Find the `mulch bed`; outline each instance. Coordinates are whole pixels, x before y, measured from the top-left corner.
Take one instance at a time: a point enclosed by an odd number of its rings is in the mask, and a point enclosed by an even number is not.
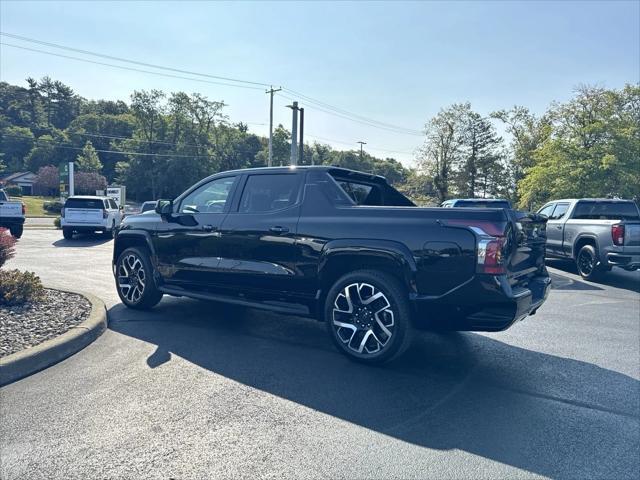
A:
[[[39,344],[45,341],[60,335],[87,319],[91,311],[91,303],[81,295],[46,289],[44,299],[39,302],[28,303],[17,306],[10,306],[0,305],[0,358],[19,351]]]

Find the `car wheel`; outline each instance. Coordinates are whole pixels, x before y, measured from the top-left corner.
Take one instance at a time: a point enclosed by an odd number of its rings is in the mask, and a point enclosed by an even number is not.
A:
[[[412,329],[410,318],[411,313],[406,288],[394,277],[381,271],[359,270],[341,277],[329,291],[325,303],[325,318],[330,336],[339,350],[351,359],[368,364],[377,364],[386,362],[402,354],[411,343]]]
[[[64,228],[62,229],[63,233],[63,237],[68,240],[74,239],[73,238],[73,230],[69,228]]]
[[[580,250],[576,258],[576,266],[579,273],[585,280],[596,280],[602,275],[602,269],[598,264],[598,257],[595,248],[591,245],[585,245]]]
[[[117,261],[116,268],[116,285],[118,294],[122,302],[128,307],[136,309],[149,309],[156,305],[161,299],[163,295],[158,289],[153,278],[153,268],[147,251],[143,249],[132,247],[124,250],[120,255]]]
[[[10,227],[10,233],[13,237],[18,239],[22,237],[23,231],[23,225],[18,225]]]

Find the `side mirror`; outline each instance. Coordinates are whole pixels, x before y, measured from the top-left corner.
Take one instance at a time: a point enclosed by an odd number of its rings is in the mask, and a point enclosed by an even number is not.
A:
[[[173,200],[158,200],[154,211],[162,216],[169,216],[172,212],[173,214]]]

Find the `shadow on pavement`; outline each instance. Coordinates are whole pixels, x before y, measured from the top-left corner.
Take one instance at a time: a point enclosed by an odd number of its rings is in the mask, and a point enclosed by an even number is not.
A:
[[[136,312],[119,305],[110,310],[110,330],[156,345],[156,351],[146,360],[149,368],[154,369],[168,362],[176,355],[215,374],[371,430],[423,447],[442,450],[461,450],[534,473],[555,478],[624,478],[636,470],[639,456],[640,383],[629,376],[588,363],[516,347],[483,335],[471,333],[421,334],[404,357],[384,367],[368,367],[351,362],[334,350],[322,324],[314,321],[208,303],[185,300],[166,299],[150,312]]]
[[[97,233],[88,233],[86,234],[74,234],[74,238],[69,240],[62,238],[55,241],[52,245],[56,247],[83,247],[90,246],[101,245],[108,242],[112,240],[112,237],[107,237],[101,234]]]
[[[640,271],[628,272],[618,267],[614,267],[611,271],[605,273],[596,281],[590,282],[582,279],[583,284],[592,286],[600,284],[628,290],[636,292],[640,292]],[[565,260],[547,258],[545,261],[548,266],[576,275],[579,275],[574,262]]]

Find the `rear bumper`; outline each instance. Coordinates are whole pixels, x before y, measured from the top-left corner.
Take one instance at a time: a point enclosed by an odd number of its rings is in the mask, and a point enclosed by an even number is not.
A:
[[[414,323],[418,328],[456,330],[485,331],[500,331],[508,328],[516,322],[534,314],[547,298],[551,285],[551,279],[546,272],[530,278],[527,283],[517,287],[510,286],[507,276],[477,275],[468,282],[444,296],[436,298],[416,295],[412,297],[415,315]]]
[[[4,217],[0,218],[0,227],[7,228],[18,225],[23,225],[25,221],[25,217]]]
[[[102,231],[106,231],[107,227],[104,225],[94,224],[96,225],[89,225],[85,224],[81,225],[71,225],[62,223],[61,228],[73,230],[75,232],[87,232]]]
[[[640,252],[636,253],[608,253],[606,258],[608,266],[619,266],[625,268],[640,268]]]

